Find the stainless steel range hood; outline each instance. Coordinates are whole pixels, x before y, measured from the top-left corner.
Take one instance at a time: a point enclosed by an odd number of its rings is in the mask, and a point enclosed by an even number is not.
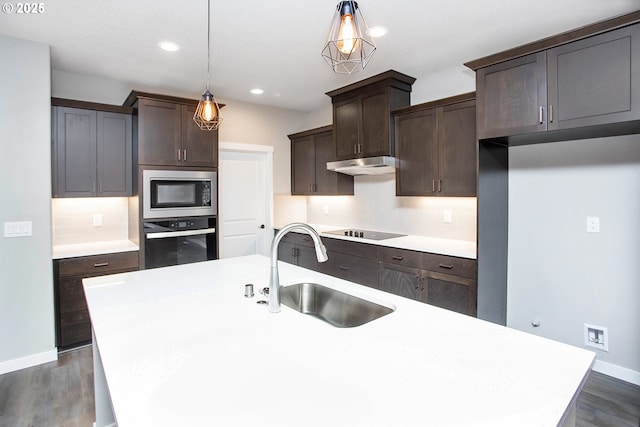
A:
[[[396,168],[396,160],[394,157],[384,156],[377,156],[379,157],[360,158],[341,161],[327,162],[327,168],[328,170],[355,176],[360,175],[377,175],[394,173]]]

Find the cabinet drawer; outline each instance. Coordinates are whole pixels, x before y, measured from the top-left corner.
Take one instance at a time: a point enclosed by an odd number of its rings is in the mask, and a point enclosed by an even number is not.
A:
[[[368,259],[346,254],[329,251],[328,254],[329,259],[325,262],[319,265],[319,271],[326,274],[374,288],[378,288],[378,282],[377,261],[374,259]]]
[[[415,267],[421,267],[422,253],[414,251],[388,247],[378,247],[378,258],[380,262]]]
[[[89,315],[87,310],[78,310],[60,314],[60,332],[59,341],[57,345],[61,347],[85,341],[91,340],[91,325]]]
[[[92,275],[101,275],[124,270],[136,270],[138,267],[138,251],[125,252],[64,259],[59,261],[59,273],[60,277],[66,277],[79,275],[85,277]]]
[[[359,257],[375,260],[377,259],[377,247],[370,244],[323,237],[322,240],[327,250],[333,252],[353,255]]]
[[[468,278],[476,280],[477,276],[477,264],[476,260],[429,253],[424,253],[423,258],[422,267],[427,270],[444,274]]]

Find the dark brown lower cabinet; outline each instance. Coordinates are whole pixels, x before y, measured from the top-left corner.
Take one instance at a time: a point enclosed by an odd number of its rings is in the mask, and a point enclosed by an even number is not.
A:
[[[427,282],[426,302],[432,305],[447,309],[472,316],[476,316],[477,280],[442,274],[435,272],[427,272],[426,282]]]
[[[138,270],[138,251],[60,259],[54,261],[54,289],[56,324],[56,345],[59,349],[64,350],[91,342],[91,325],[82,284],[82,279],[104,275]]]
[[[323,263],[318,263],[311,238],[300,233],[291,233],[284,236],[279,245],[278,256],[280,260],[336,277],[422,302],[472,316],[477,315],[477,264],[476,260],[388,247],[325,237],[321,238],[327,249],[329,259]]]
[[[426,302],[427,293],[425,285],[425,280],[427,276],[427,272],[421,269],[412,267],[407,267],[402,265],[390,264],[379,262],[379,289],[401,296],[423,302]]]

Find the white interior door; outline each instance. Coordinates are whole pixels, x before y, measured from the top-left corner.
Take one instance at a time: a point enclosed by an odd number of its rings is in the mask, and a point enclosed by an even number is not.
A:
[[[220,248],[219,252],[220,258],[227,258],[255,254],[268,255],[269,251],[268,245],[271,241],[270,237],[273,233],[270,218],[272,194],[272,176],[270,165],[272,158],[270,153],[247,151],[241,151],[242,147],[256,147],[240,144],[228,144],[221,146],[219,166],[220,183],[219,188],[219,215],[218,228]],[[234,150],[224,150],[230,145]]]

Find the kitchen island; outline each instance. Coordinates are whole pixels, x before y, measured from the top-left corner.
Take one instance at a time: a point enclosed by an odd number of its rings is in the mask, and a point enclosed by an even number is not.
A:
[[[115,423],[118,427],[167,426],[402,426],[573,426],[575,418],[575,400],[588,375],[595,356],[591,352],[431,306],[284,263],[279,263],[281,286],[302,282],[315,282],[394,308],[394,312],[356,328],[337,328],[284,306],[279,314],[269,313],[266,305],[255,303],[263,297],[256,290],[268,286],[269,258],[255,255],[85,279],[84,286],[93,326],[96,393],[96,427],[103,427]],[[246,284],[253,283],[257,296],[247,299],[243,292]]]

